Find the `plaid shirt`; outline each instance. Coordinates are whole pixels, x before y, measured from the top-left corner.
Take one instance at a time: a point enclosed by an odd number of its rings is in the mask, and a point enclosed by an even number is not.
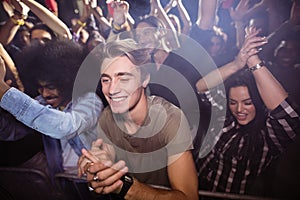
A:
[[[196,163],[198,170],[199,184],[200,188],[212,191],[238,193],[242,194],[247,193],[256,177],[262,174],[279,155],[295,138],[300,131],[300,122],[299,115],[291,105],[286,99],[277,108],[270,112],[265,125],[257,134],[254,133],[246,134],[238,130],[236,124],[234,121],[228,126],[223,128],[214,148],[210,151],[208,155],[203,158],[197,158]],[[250,134],[254,134],[255,138],[251,138]]]

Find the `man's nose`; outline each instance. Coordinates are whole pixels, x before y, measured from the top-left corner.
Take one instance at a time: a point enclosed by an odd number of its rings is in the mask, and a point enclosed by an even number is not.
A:
[[[50,96],[51,93],[49,89],[47,88],[42,88],[40,89],[40,93],[43,97],[47,97]]]
[[[119,80],[115,79],[116,80],[112,80],[109,88],[109,94],[112,95],[118,93],[120,89],[119,85],[120,86],[119,82],[120,84]]]

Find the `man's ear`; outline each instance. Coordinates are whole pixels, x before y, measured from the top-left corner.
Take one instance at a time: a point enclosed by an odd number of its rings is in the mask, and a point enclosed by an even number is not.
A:
[[[150,81],[150,74],[147,74],[142,84],[143,88],[146,88]]]

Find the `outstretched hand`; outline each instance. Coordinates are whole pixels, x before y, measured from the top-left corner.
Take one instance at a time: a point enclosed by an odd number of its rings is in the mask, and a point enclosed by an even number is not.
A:
[[[114,10],[113,19],[115,24],[121,25],[125,23],[127,21],[129,9],[129,5],[128,2],[121,0],[123,1],[116,1],[112,2],[112,7]]]
[[[249,9],[250,5],[249,7],[249,0],[241,0],[235,9],[232,6],[230,9],[230,14],[231,18],[235,21],[239,21],[243,20],[243,18],[245,14]]]
[[[255,27],[251,26],[250,27],[246,27],[246,31],[245,40],[235,60],[236,63],[241,67],[245,66],[248,60],[248,59],[252,59],[252,57],[256,55],[262,48],[259,48],[263,45],[267,43],[267,41],[266,37],[260,37],[256,35],[260,32],[260,29],[256,29]]]
[[[14,10],[17,11],[18,14],[22,15],[22,17],[27,17],[28,13],[30,10],[30,8],[21,1],[13,0],[8,0],[10,1],[5,1],[3,2],[5,6],[5,9],[8,14],[10,17],[14,15]]]

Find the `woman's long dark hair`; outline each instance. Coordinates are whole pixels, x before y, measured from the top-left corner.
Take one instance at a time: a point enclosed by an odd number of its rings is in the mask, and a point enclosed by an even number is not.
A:
[[[249,70],[242,69],[234,74],[225,81],[225,85],[227,100],[227,117],[231,122],[233,117],[233,116],[229,108],[229,95],[230,89],[235,87],[244,86],[248,88],[249,94],[253,104],[254,104],[256,110],[256,114],[255,117],[251,123],[255,123],[255,127],[262,123],[265,124],[265,122],[267,115],[267,110],[260,96],[258,89],[257,89],[255,80],[252,74]],[[248,125],[243,125],[246,126]]]
[[[247,86],[251,100],[255,107],[256,111],[256,115],[252,121],[245,125],[240,125],[238,128],[237,125],[239,135],[238,135],[236,141],[235,139],[236,145],[232,144],[230,150],[229,150],[233,155],[236,154],[236,149],[240,140],[244,137],[245,141],[242,150],[238,154],[242,156],[252,157],[254,163],[260,162],[258,157],[254,155],[259,155],[262,146],[264,145],[263,142],[264,141],[261,134],[261,130],[265,129],[266,125],[267,114],[267,110],[260,96],[258,89],[257,89],[255,80],[252,74],[249,70],[242,69],[233,75],[227,80],[226,79],[225,84],[227,99],[227,115],[225,123],[225,126],[228,126],[233,121],[237,122],[236,118],[232,114],[229,108],[229,93],[231,88],[242,86]]]

